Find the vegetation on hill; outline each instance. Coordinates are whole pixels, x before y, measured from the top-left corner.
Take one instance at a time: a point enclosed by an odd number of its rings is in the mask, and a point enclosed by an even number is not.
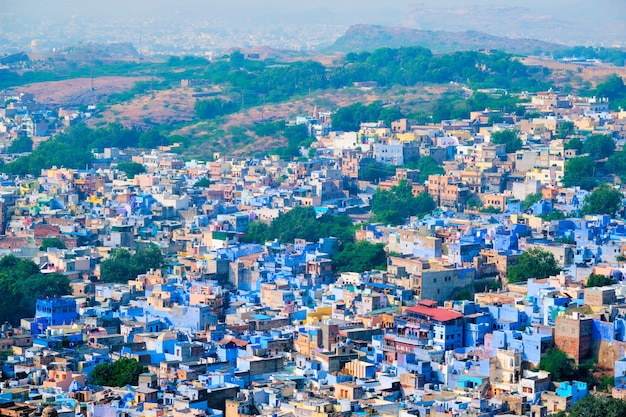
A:
[[[577,46],[569,48],[556,50],[551,54],[554,59],[570,58],[585,59],[597,59],[618,66],[624,66],[626,59],[626,51],[619,48],[611,48],[587,46]]]
[[[389,190],[382,190],[378,188],[373,197],[371,204],[371,210],[374,215],[372,220],[378,222],[394,225],[404,224],[411,216],[422,216],[431,212],[436,208],[436,204],[430,195],[424,191],[413,197],[411,184],[404,180],[400,180],[398,184],[394,186]]]
[[[389,127],[393,121],[406,117],[397,107],[384,107],[380,101],[376,101],[368,105],[364,105],[361,103],[355,103],[349,106],[339,108],[333,116],[332,121],[334,130],[341,131],[359,131],[361,123],[368,122],[374,122],[383,121],[385,126]]]
[[[611,109],[616,111],[622,108],[626,108],[626,86],[622,77],[614,74],[607,78],[604,82],[598,84],[592,93],[597,97],[609,99]]]
[[[533,54],[539,51],[554,51],[564,49],[562,45],[531,39],[514,39],[491,35],[483,32],[473,31],[453,32],[422,30],[398,27],[390,27],[374,25],[361,24],[352,26],[330,46],[326,50],[333,52],[337,51],[344,52],[365,50],[370,51],[382,47],[419,46],[431,48],[435,53],[445,53],[462,50],[493,49],[503,50],[510,53]]]
[[[111,124],[103,128],[91,129],[83,124],[78,124],[49,140],[42,143],[30,154],[17,159],[4,167],[3,172],[21,175],[39,175],[42,169],[47,169],[53,166],[79,169],[87,167],[93,162],[92,149],[100,151],[108,147],[116,147],[122,149],[129,147],[138,147],[141,140],[145,144],[158,145],[152,142],[154,138],[158,138],[158,133],[143,134],[136,130],[126,128],[119,124]]]
[[[42,274],[39,268],[32,260],[20,259],[12,255],[8,255],[0,258],[0,294],[0,322],[8,321],[14,325],[18,325],[21,318],[34,317],[36,300],[42,297],[55,297],[70,294],[71,290],[68,277],[58,273]]]

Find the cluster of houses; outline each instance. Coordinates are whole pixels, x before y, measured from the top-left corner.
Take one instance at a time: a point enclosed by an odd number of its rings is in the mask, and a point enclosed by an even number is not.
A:
[[[319,135],[314,157],[288,162],[273,157],[238,159],[217,157],[211,162],[183,161],[166,146],[153,151],[104,149],[91,170],[74,170],[54,166],[31,178],[0,177],[1,217],[0,253],[33,259],[44,273],[59,272],[70,278],[72,295],[37,300],[35,316],[0,327],[0,350],[5,357],[0,385],[0,416],[92,417],[143,416],[293,416],[297,417],[374,416],[488,416],[498,414],[541,416],[568,409],[595,389],[583,380],[559,381],[539,366],[542,356],[556,346],[579,364],[595,358],[604,374],[614,377],[611,396],[626,397],[626,283],[622,282],[626,257],[626,226],[623,220],[604,215],[577,216],[588,191],[561,187],[565,161],[577,154],[554,137],[561,123],[572,120],[580,134],[597,133],[612,135],[619,148],[626,138],[626,112],[609,112],[607,101],[566,97],[550,92],[533,95],[529,104],[540,116],[530,120],[491,110],[472,113],[470,119],[418,126],[401,119],[387,126],[377,122],[363,124],[359,132],[333,132],[328,114],[298,119]],[[367,219],[371,197],[377,188],[390,189],[401,180],[410,183],[414,194],[427,190],[440,208],[424,218],[410,218],[404,225],[363,224],[355,239],[384,244],[389,255],[386,270],[336,273],[331,259],[337,239],[331,235],[316,241],[242,243],[251,221],[269,222],[296,206],[311,206],[318,213],[348,214],[356,221]],[[100,264],[115,248],[139,249],[155,244],[166,258],[165,267],[149,270],[124,284],[100,281]],[[507,285],[507,271],[525,250],[537,247],[552,253],[563,271],[554,277]],[[135,386],[105,387],[92,384],[90,374],[97,365],[126,357],[147,367]],[[489,141],[492,131],[517,129],[525,147],[511,155]],[[371,161],[397,166],[395,175],[375,183],[359,179],[359,172]],[[429,155],[446,170],[419,183],[420,172],[401,165]],[[148,172],[130,178],[115,168],[124,159],[144,164]],[[613,278],[613,286],[585,287],[591,273]],[[56,238],[66,247],[40,250],[45,239]],[[572,217],[548,221],[543,215],[558,209]],[[481,211],[467,204],[474,197],[493,210]],[[530,208],[522,206],[527,195],[541,196]]]

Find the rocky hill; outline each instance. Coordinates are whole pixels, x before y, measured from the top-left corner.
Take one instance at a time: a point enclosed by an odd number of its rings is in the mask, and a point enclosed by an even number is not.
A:
[[[566,48],[562,45],[531,39],[515,39],[490,35],[486,33],[475,31],[453,32],[421,30],[397,27],[390,27],[371,25],[356,25],[349,28],[344,35],[337,39],[326,51],[332,52],[369,51],[384,47],[397,48],[403,46],[421,46],[429,49],[436,53],[445,53],[463,50],[494,49],[516,54],[530,55],[557,50]]]

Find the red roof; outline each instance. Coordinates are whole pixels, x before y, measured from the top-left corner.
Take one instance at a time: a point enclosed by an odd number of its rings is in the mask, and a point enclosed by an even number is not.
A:
[[[234,338],[225,338],[218,342],[218,344],[223,345],[225,345],[231,342],[240,348],[244,347],[248,345],[248,343],[249,342]]]
[[[437,306],[437,302],[433,300],[423,299],[425,300],[420,300],[418,303],[418,305],[420,305],[428,307],[435,307]]]
[[[445,309],[434,307],[429,307],[421,305],[416,305],[418,306],[407,307],[406,311],[417,314],[421,315],[426,316],[435,321],[441,322],[445,322],[449,321],[463,317],[463,314],[453,311]]]

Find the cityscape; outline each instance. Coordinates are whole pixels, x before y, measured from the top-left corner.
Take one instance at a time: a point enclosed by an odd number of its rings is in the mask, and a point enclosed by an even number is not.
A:
[[[27,5],[11,1],[0,14],[0,189],[0,417],[349,417],[626,416],[626,103],[624,31],[616,23],[620,10],[593,39],[576,30],[582,1],[561,16],[533,1],[495,9],[504,16],[519,12],[522,22],[536,21],[536,36],[513,23],[506,30],[488,14],[480,18],[492,22],[479,32],[469,24],[450,31],[437,26],[442,12],[461,16],[493,6],[488,0],[442,2],[437,8],[402,0],[386,9],[370,1],[288,7],[280,1],[209,6],[190,1],[120,6],[61,4],[26,13]],[[589,19],[620,6],[606,0]],[[432,12],[430,27],[417,21]]]

